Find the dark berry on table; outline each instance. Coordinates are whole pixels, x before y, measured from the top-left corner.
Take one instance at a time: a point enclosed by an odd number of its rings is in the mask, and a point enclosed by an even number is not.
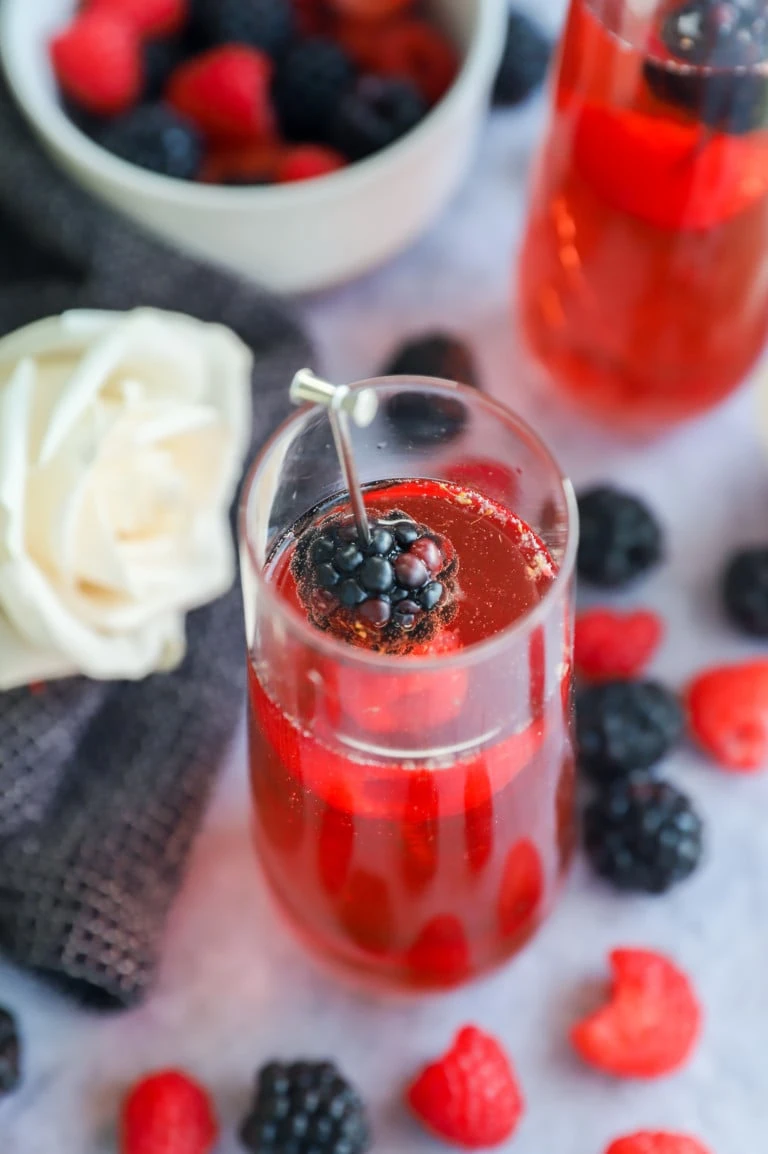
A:
[[[162,38],[147,40],[143,47],[144,88],[143,93],[144,100],[149,101],[157,100],[162,96],[171,76],[187,55],[186,46],[179,38]]]
[[[432,332],[407,341],[396,350],[380,372],[384,376],[420,376],[433,377],[474,387],[480,388],[480,378],[473,353],[464,341],[450,333]]]
[[[343,97],[336,110],[331,128],[331,143],[352,162],[362,160],[384,149],[411,131],[424,117],[429,109],[427,103],[412,83],[401,79],[370,76],[364,76]]]
[[[203,159],[203,141],[197,129],[187,120],[163,104],[147,104],[124,116],[106,124],[99,137],[100,144],[111,153],[130,163],[162,175],[182,180],[194,180],[199,174]]]
[[[299,536],[291,565],[301,601],[315,626],[329,630],[353,643],[388,652],[406,652],[417,643],[432,640],[440,628],[451,621],[456,611],[456,574],[459,564],[450,543],[395,509],[380,517],[369,509],[371,541],[367,546],[361,542],[354,522],[339,519],[313,524]]]
[[[462,340],[448,333],[434,332],[408,341],[396,351],[380,372],[384,376],[434,377],[479,388],[479,376],[472,352]],[[429,396],[417,391],[401,391],[390,398],[386,405],[386,413],[398,436],[416,445],[437,444],[453,439],[461,433],[466,425],[465,407],[460,401],[447,397]]]
[[[620,587],[635,579],[659,562],[663,552],[662,532],[656,519],[645,503],[636,497],[609,486],[599,486],[582,493],[578,498],[580,533],[577,561],[577,570],[580,577],[593,584],[605,587]]]
[[[519,11],[512,11],[509,15],[505,45],[493,92],[493,103],[497,106],[513,106],[522,102],[544,82],[552,52],[552,42],[540,26],[524,13]]]
[[[703,828],[700,818],[686,795],[667,783],[647,780],[618,783],[595,799],[586,809],[584,817],[584,842],[588,858],[597,873],[620,889],[660,894],[687,878],[698,866],[702,852]]]
[[[15,1090],[19,1084],[21,1077],[20,1054],[20,1041],[16,1023],[12,1014],[4,1008],[0,1008],[0,1097],[9,1094]]]
[[[746,633],[760,637],[768,637],[768,546],[739,551],[729,560],[722,579],[722,593],[726,612],[733,623]]]
[[[597,783],[609,783],[613,780],[648,770],[661,760],[681,738],[684,727],[683,710],[677,698],[661,684],[650,681],[615,680],[586,687],[578,692],[576,698],[576,734],[579,765],[586,775]]]
[[[279,56],[293,40],[296,30],[295,14],[292,0],[196,0],[194,18],[196,33],[206,47],[235,43],[244,44],[261,50],[274,57]]]
[[[359,1094],[343,1077],[332,1062],[306,1062],[287,1064],[273,1062],[263,1068],[259,1076],[252,1108],[241,1127],[240,1134],[243,1145],[254,1154],[361,1154],[370,1148],[371,1134],[364,1104]]]
[[[292,47],[279,64],[273,84],[273,95],[280,123],[284,134],[289,140],[329,142],[333,122],[343,99],[354,83],[355,71],[353,64],[342,48],[330,40],[318,37],[305,40]]]

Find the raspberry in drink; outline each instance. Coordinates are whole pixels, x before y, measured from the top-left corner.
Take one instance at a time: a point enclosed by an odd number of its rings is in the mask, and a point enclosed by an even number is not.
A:
[[[526,343],[557,386],[582,407],[605,422],[632,431],[655,431],[716,404],[740,382],[758,357],[768,330],[768,281],[765,254],[768,243],[768,22],[763,0],[671,0],[649,5],[633,0],[573,0],[560,54],[550,129],[537,169],[519,273],[519,312]]]
[[[438,475],[456,473],[456,456],[428,474],[400,480],[368,479],[361,491],[366,525],[350,513],[349,496],[338,488],[317,505],[284,524],[265,541],[249,632],[250,759],[257,848],[268,882],[283,911],[311,947],[346,970],[396,988],[435,989],[457,984],[504,961],[528,939],[551,908],[573,847],[573,763],[570,735],[569,595],[566,568],[572,561],[562,517],[549,545],[501,496]],[[489,422],[500,421],[494,405],[461,393],[466,406],[487,406]],[[564,493],[559,511],[568,520],[568,494]],[[244,530],[247,535],[250,502],[246,497]],[[519,472],[501,473],[518,484]]]

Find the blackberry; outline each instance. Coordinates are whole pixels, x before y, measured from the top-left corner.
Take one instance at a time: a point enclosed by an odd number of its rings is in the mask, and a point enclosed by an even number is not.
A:
[[[524,101],[544,80],[552,53],[552,43],[539,25],[522,11],[511,11],[509,15],[505,45],[493,92],[493,104],[497,106],[514,106]]]
[[[8,1010],[0,1007],[0,1097],[11,1093],[16,1089],[20,1081],[20,1042],[14,1017]]]
[[[594,782],[605,783],[650,769],[680,740],[684,726],[683,711],[676,697],[662,685],[653,681],[614,680],[582,689],[576,696],[576,733],[579,765]]]
[[[196,0],[193,15],[195,30],[199,39],[208,47],[224,44],[239,43],[259,49],[276,59],[289,46],[296,32],[294,8],[291,0]]]
[[[361,160],[387,147],[413,129],[424,117],[428,111],[428,104],[414,85],[406,80],[369,76],[364,76],[343,98],[336,113],[331,134],[331,141],[340,152],[353,162]]]
[[[301,598],[313,623],[370,648],[386,651],[401,651],[433,637],[440,625],[446,623],[455,613],[455,575],[458,564],[449,544],[396,509],[377,520],[371,511],[371,540],[367,546],[360,540],[354,521],[339,518],[317,522],[299,538],[292,564]]]
[[[163,94],[171,76],[176,69],[187,57],[186,47],[180,39],[174,38],[149,39],[143,46],[144,101],[158,100]]]
[[[192,124],[163,104],[146,104],[106,125],[99,137],[99,143],[115,155],[142,168],[170,177],[183,180],[195,180],[199,174],[203,159],[203,145],[201,136]]]
[[[332,1062],[297,1061],[291,1064],[272,1062],[260,1070],[253,1107],[239,1130],[244,1147],[256,1154],[362,1154],[370,1147],[370,1130],[363,1101],[358,1093],[343,1077]]]
[[[580,577],[598,586],[617,587],[625,585],[658,563],[662,556],[663,544],[661,528],[648,507],[638,498],[609,486],[598,486],[580,495],[578,501],[580,525],[580,536],[577,559],[577,569]]]
[[[273,95],[283,133],[289,140],[329,142],[333,123],[342,100],[354,83],[355,73],[353,63],[341,47],[329,40],[319,37],[304,40],[289,51],[278,67],[273,85]]]
[[[473,354],[466,344],[458,338],[448,333],[433,332],[405,343],[397,349],[380,374],[386,376],[423,376],[440,378],[479,388],[479,376]],[[431,397],[419,392],[403,391],[390,398],[386,405],[386,415],[399,437],[416,445],[441,444],[458,436],[466,426],[466,410],[462,402],[445,397]]]
[[[768,547],[758,547],[740,551],[734,554],[727,563],[722,580],[722,596],[726,612],[731,621],[743,631],[753,636],[768,637]]]
[[[768,122],[768,77],[763,69],[757,70],[768,54],[768,19],[763,5],[743,0],[739,4],[728,0],[687,0],[683,4],[667,13],[660,28],[660,38],[673,59],[661,61],[650,59],[645,62],[644,72],[647,83],[656,96],[685,109],[706,125],[733,134],[748,132]]]
[[[702,822],[687,796],[668,783],[645,780],[617,784],[594,800],[586,809],[584,817],[584,833],[585,849],[595,871],[619,889],[660,894],[687,878],[699,864],[702,851]]]

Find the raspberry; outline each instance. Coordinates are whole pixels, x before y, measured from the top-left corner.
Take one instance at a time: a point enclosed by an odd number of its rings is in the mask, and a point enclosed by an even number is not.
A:
[[[114,15],[130,24],[140,36],[153,37],[169,36],[181,30],[188,18],[188,0],[89,0],[84,9],[90,12],[102,12]]]
[[[371,70],[381,75],[404,79],[413,83],[430,105],[437,103],[449,89],[455,80],[459,66],[459,59],[456,51],[444,34],[425,20],[414,19],[394,22],[380,32]]]
[[[696,1139],[679,1134],[664,1132],[649,1132],[645,1131],[614,1140],[604,1154],[709,1154],[708,1150]]]
[[[271,56],[276,57],[287,48],[293,37],[295,29],[295,14],[291,0],[196,0],[195,17],[195,27],[204,43],[210,46],[229,44],[237,44],[259,49]]]
[[[648,770],[661,760],[680,739],[684,728],[684,713],[675,696],[662,685],[654,681],[617,680],[580,689],[576,698],[576,731],[580,768],[597,783],[609,783],[638,771]]]
[[[596,608],[580,614],[575,623],[574,642],[574,661],[577,672],[587,679],[593,681],[634,677],[640,675],[653,656],[662,638],[663,628],[661,620],[655,613],[648,611],[621,613],[606,609]]]
[[[130,109],[138,100],[142,85],[142,67],[140,39],[130,24],[108,12],[85,12],[77,17],[67,28],[52,40],[50,50],[53,68],[62,92],[79,107],[97,115],[117,115]]]
[[[130,163],[166,176],[183,180],[195,180],[199,175],[203,154],[202,141],[196,127],[163,104],[145,104],[123,117],[109,122],[99,136],[99,141],[104,148]]]
[[[15,1020],[12,1014],[0,1006],[0,1099],[11,1093],[18,1087],[21,1078],[20,1061],[20,1041]]]
[[[370,1132],[364,1105],[360,1096],[331,1062],[299,1061],[289,1064],[273,1062],[261,1068],[253,1105],[240,1130],[243,1146],[257,1154],[356,1154],[362,1154],[370,1146]]]
[[[364,20],[377,21],[390,16],[403,13],[414,6],[415,0],[331,0],[332,7],[340,14],[344,16],[350,16]]]
[[[768,659],[760,659],[738,665],[717,667],[699,674],[687,688],[686,699],[690,729],[694,738],[712,758],[726,768],[736,771],[748,772],[763,768],[768,764]]]
[[[354,81],[354,68],[350,59],[340,46],[322,37],[305,39],[289,51],[278,67],[274,85],[274,98],[282,130],[287,138],[299,142],[314,141],[327,142],[331,125],[343,97]]]
[[[658,563],[662,555],[662,536],[658,523],[646,505],[636,497],[609,486],[597,486],[578,496],[580,535],[577,562],[579,576],[590,583],[605,587],[619,587],[627,584]]]
[[[285,150],[277,167],[277,180],[281,183],[286,183],[313,179],[333,173],[344,167],[346,162],[340,154],[329,148],[319,145],[301,145]]]
[[[425,1067],[410,1087],[407,1096],[410,1107],[427,1129],[439,1137],[469,1149],[498,1145],[513,1135],[523,1113],[524,1103],[511,1063],[498,1041],[474,1027],[466,1026],[457,1034],[450,1050],[439,1060]]]
[[[426,115],[428,106],[414,85],[404,80],[366,75],[341,100],[331,130],[331,142],[352,161],[361,160],[389,146],[412,130]]]
[[[610,109],[604,105],[587,104],[580,110],[574,129],[574,164],[595,195],[621,211],[658,227],[704,231],[732,218],[756,203],[768,192],[768,141],[762,133],[740,137],[717,133],[702,135],[701,126],[623,109]]]
[[[643,780],[616,784],[593,800],[586,809],[584,817],[585,848],[595,872],[619,889],[660,894],[686,879],[698,866],[702,852],[702,822],[687,796],[667,783]]]
[[[230,186],[254,186],[276,183],[278,167],[284,153],[281,147],[272,143],[254,143],[256,144],[218,145],[209,151],[202,166],[200,177],[202,182]]]
[[[522,931],[531,931],[544,893],[544,876],[541,858],[534,844],[528,839],[521,839],[507,852],[497,906],[497,914],[500,933],[505,938],[514,938]]]
[[[444,914],[432,918],[424,927],[407,954],[406,961],[412,980],[428,987],[448,988],[465,980],[470,973],[471,957],[465,933],[461,923],[454,915]]]
[[[609,956],[613,980],[610,1000],[607,1005],[578,1023],[572,1030],[571,1041],[578,1054],[586,1063],[616,1077],[650,1079],[668,1074],[682,1066],[689,1057],[700,1033],[702,1015],[695,993],[687,976],[663,955],[643,949],[616,949]]]
[[[209,1097],[203,1088],[182,1072],[167,1070],[147,1076],[133,1087],[122,1107],[120,1154],[210,1154],[217,1140],[217,1124]]]
[[[728,562],[722,581],[722,594],[726,612],[733,623],[746,633],[758,637],[768,637],[768,548],[760,547],[740,551],[733,555]]]
[[[493,103],[498,106],[513,106],[522,102],[543,83],[551,56],[552,44],[540,27],[523,12],[511,11],[509,16],[503,57],[497,75],[493,95]]]
[[[168,88],[168,100],[179,113],[187,117],[213,140],[225,142],[256,141],[269,137],[273,130],[274,120],[270,97],[272,67],[268,57],[255,49],[234,44],[211,50],[190,60],[175,71]]]

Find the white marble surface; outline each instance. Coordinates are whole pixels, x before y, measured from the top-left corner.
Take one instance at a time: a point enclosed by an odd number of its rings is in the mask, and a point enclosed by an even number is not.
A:
[[[497,1030],[514,1056],[529,1106],[511,1149],[517,1154],[602,1154],[610,1137],[641,1127],[672,1127],[697,1132],[715,1154],[764,1154],[768,1146],[768,838],[768,774],[740,780],[724,775],[684,749],[669,764],[670,775],[694,794],[708,822],[708,861],[693,880],[664,899],[616,897],[578,866],[561,906],[535,942],[502,973],[468,990],[438,999],[403,1004],[359,999],[320,975],[272,915],[251,855],[242,738],[238,738],[168,932],[160,985],[144,1009],[107,1020],[81,1014],[19,975],[0,968],[0,1000],[17,1008],[24,1028],[29,1068],[23,1091],[0,1106],[0,1154],[106,1154],[115,1149],[109,1128],[125,1085],[146,1068],[171,1063],[188,1067],[214,1089],[227,1130],[219,1154],[235,1154],[234,1123],[242,1110],[254,1069],[269,1055],[332,1054],[354,1075],[372,1106],[379,1154],[435,1154],[442,1148],[423,1136],[398,1103],[404,1077],[446,1044],[455,1028],[469,1019]],[[353,378],[373,370],[401,334],[439,323],[466,333],[476,345],[490,387],[530,417],[552,443],[578,483],[609,476],[646,495],[662,514],[669,534],[669,561],[643,586],[641,598],[666,616],[670,631],[656,670],[675,685],[706,662],[751,652],[719,619],[714,580],[725,554],[741,541],[768,539],[768,464],[755,441],[752,394],[747,388],[715,414],[651,446],[628,446],[595,434],[532,392],[518,361],[509,327],[509,288],[531,142],[539,127],[541,108],[537,104],[520,114],[497,116],[489,127],[471,181],[438,225],[406,255],[363,281],[303,303],[331,375]],[[694,976],[706,1009],[706,1030],[694,1059],[682,1073],[655,1085],[618,1084],[588,1071],[571,1056],[565,1037],[591,983],[603,975],[606,951],[619,943],[669,949]]]

